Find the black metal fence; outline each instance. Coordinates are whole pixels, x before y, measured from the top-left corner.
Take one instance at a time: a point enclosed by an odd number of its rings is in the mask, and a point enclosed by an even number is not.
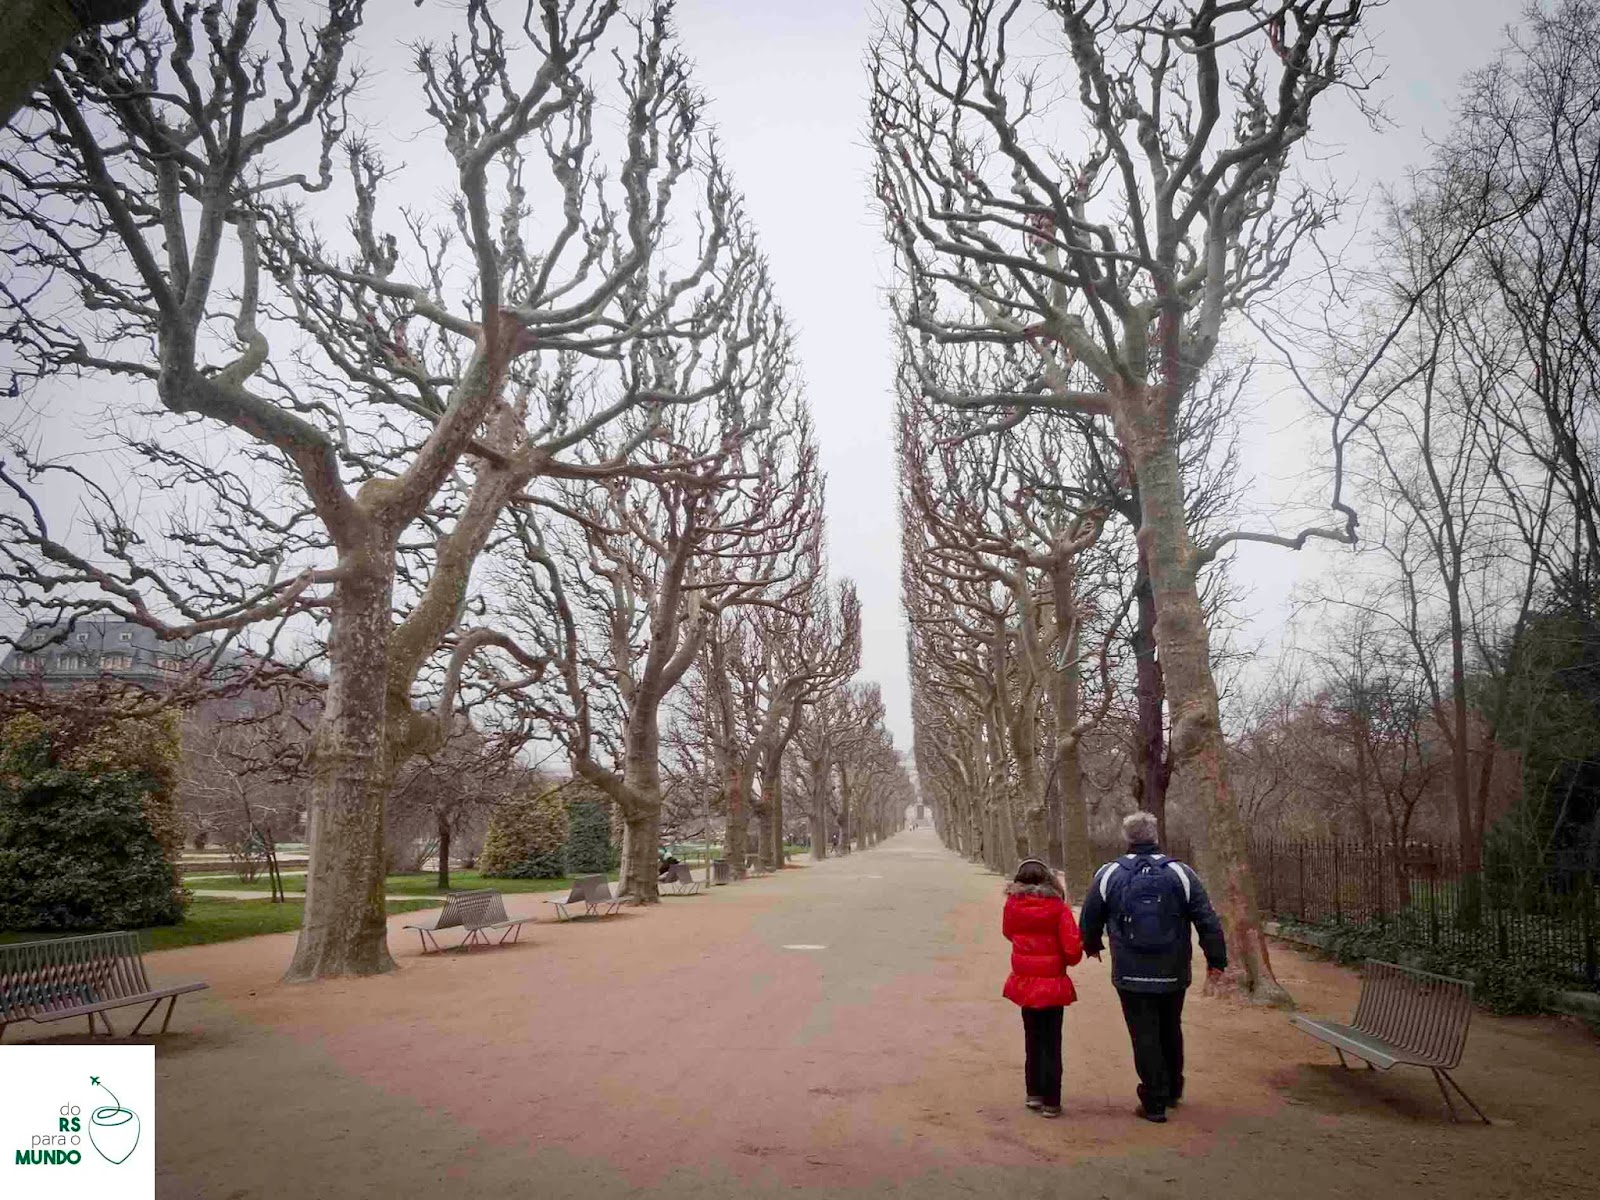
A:
[[[1403,847],[1343,841],[1258,841],[1249,848],[1260,903],[1266,915],[1313,925],[1342,925],[1381,929],[1398,943],[1449,953],[1478,963],[1511,965],[1557,983],[1600,990],[1600,883],[1594,872],[1559,862],[1497,863],[1478,873],[1465,872],[1456,846],[1412,843]]]
[[[1401,847],[1352,841],[1258,839],[1248,846],[1259,900],[1264,916],[1316,926],[1381,932],[1398,946],[1449,955],[1463,964],[1512,967],[1551,985],[1600,990],[1600,873],[1572,861],[1491,862],[1487,869],[1473,875],[1463,870],[1458,849],[1454,845],[1413,843]],[[1198,864],[1191,847],[1175,840],[1165,849],[1175,857]],[[1095,846],[1097,860],[1106,861],[1124,848],[1110,843]]]

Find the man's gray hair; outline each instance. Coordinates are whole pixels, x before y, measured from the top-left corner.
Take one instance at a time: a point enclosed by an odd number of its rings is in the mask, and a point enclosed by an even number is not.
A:
[[[1158,825],[1157,818],[1149,812],[1140,811],[1125,817],[1122,822],[1123,837],[1129,846],[1142,843],[1152,843],[1158,841]]]

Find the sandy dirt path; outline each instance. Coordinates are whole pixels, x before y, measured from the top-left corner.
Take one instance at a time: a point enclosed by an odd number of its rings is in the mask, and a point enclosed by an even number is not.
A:
[[[294,945],[289,934],[151,955],[153,974],[210,979],[214,990],[180,1004],[178,1028],[158,1049],[158,1194],[166,1200],[484,1196],[501,1198],[856,1196],[1155,1197],[1514,1196],[1594,1196],[1593,1134],[1600,1111],[1600,1046],[1588,1031],[1552,1020],[1476,1019],[1460,1081],[1498,1121],[1493,1128],[1449,1124],[1425,1072],[1340,1072],[1329,1050],[1291,1029],[1283,1015],[1192,994],[1186,1016],[1190,1063],[1186,1104],[1164,1128],[1133,1118],[1131,1054],[1105,967],[1091,962],[1073,971],[1083,999],[1066,1014],[1064,1119],[1047,1122],[1022,1108],[1020,1020],[999,994],[1008,952],[998,933],[1001,881],[941,849],[928,830],[903,834],[874,850],[599,921],[529,925],[519,946],[422,958],[393,919],[391,940],[404,969],[383,978],[292,988],[276,984]],[[1309,1012],[1349,1013],[1359,984],[1353,974],[1278,949],[1279,972]],[[540,896],[507,896],[513,915],[547,915]]]

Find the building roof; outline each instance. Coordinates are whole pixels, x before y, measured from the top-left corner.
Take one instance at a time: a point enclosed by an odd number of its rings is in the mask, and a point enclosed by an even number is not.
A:
[[[42,621],[31,623],[16,639],[16,644],[0,661],[0,678],[45,678],[49,680],[78,681],[107,675],[142,682],[161,682],[208,662],[219,651],[217,642],[203,637],[164,642],[147,626],[125,621],[106,619],[81,619],[73,623]],[[224,659],[241,658],[234,652],[224,652]]]

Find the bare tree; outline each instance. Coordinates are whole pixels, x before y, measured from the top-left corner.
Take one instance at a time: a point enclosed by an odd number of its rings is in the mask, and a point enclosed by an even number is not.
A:
[[[643,902],[655,902],[662,800],[661,712],[667,698],[693,664],[724,612],[755,604],[781,604],[795,586],[788,580],[790,556],[819,535],[821,512],[816,503],[814,453],[803,405],[790,375],[788,335],[765,290],[751,294],[730,335],[738,341],[736,403],[659,416],[655,430],[636,438],[632,475],[585,488],[574,485],[529,500],[535,513],[517,526],[525,565],[509,587],[517,598],[519,659],[550,663],[550,686],[529,689],[529,681],[507,683],[501,690],[524,693],[518,705],[549,728],[567,749],[574,771],[606,792],[619,806],[624,823],[623,891]]]
[[[382,809],[400,764],[445,740],[461,668],[497,634],[463,626],[474,562],[532,479],[623,469],[571,456],[597,432],[631,411],[723,395],[729,364],[706,359],[667,396],[653,390],[648,347],[709,338],[748,274],[726,238],[734,202],[700,125],[700,105],[659,3],[615,40],[617,106],[603,101],[592,70],[617,19],[618,3],[530,0],[514,28],[477,0],[465,6],[465,40],[417,48],[414,77],[454,174],[452,212],[438,220],[396,204],[398,174],[352,126],[360,75],[345,63],[363,13],[362,0],[334,0],[313,26],[299,31],[276,0],[245,0],[224,10],[189,6],[77,41],[11,134],[0,214],[27,238],[5,282],[6,317],[28,370],[17,382],[63,374],[113,382],[124,451],[193,501],[168,507],[164,530],[138,530],[118,495],[75,467],[19,453],[29,476],[78,486],[93,517],[88,550],[55,535],[27,480],[5,473],[16,507],[5,515],[6,582],[21,609],[53,591],[175,637],[259,625],[274,631],[303,613],[326,624],[327,693],[311,756],[311,864],[304,926],[288,979],[389,970],[384,934]],[[342,243],[319,230],[302,201],[339,183],[351,214]],[[413,687],[454,634],[436,704],[417,705]],[[226,469],[183,430],[197,422],[240,456]],[[608,142],[596,126],[613,110],[621,126]],[[160,402],[146,429],[136,418],[145,397]],[[70,291],[84,306],[37,302]],[[593,384],[581,364],[598,363],[607,379]],[[615,143],[614,169],[593,161]]]
[[[430,856],[436,860],[437,887],[449,891],[452,854],[459,849],[461,837],[476,834],[480,840],[494,809],[527,787],[530,771],[517,757],[528,739],[523,729],[483,731],[464,713],[456,716],[454,729],[440,748],[410,760],[400,771],[386,806],[385,825],[391,847],[402,841],[409,850],[404,864],[395,864],[399,870],[421,870]]]
[[[1228,530],[1196,545],[1186,515],[1179,431],[1195,382],[1221,340],[1226,316],[1242,311],[1283,276],[1299,243],[1329,216],[1330,200],[1305,189],[1291,191],[1289,164],[1320,98],[1349,78],[1361,3],[1319,0],[1114,4],[1099,0],[1051,0],[1043,4],[905,0],[873,49],[872,137],[878,150],[878,195],[907,280],[900,314],[920,362],[943,346],[981,340],[1034,349],[1038,364],[1029,385],[1011,394],[942,393],[936,373],[923,380],[932,398],[965,407],[1064,411],[1105,416],[1139,484],[1140,540],[1145,544],[1177,767],[1191,777],[1201,810],[1204,843],[1243,986],[1260,1000],[1288,999],[1272,975],[1236,806],[1228,788],[1222,734],[1198,580],[1200,569],[1236,540],[1300,546],[1311,537],[1350,541],[1349,521],[1291,536]],[[1067,141],[1041,95],[1054,86],[1016,62],[1031,62],[1029,37],[1047,38],[1063,43],[1076,77],[1062,89],[1075,98],[1082,123],[1076,143]]]

